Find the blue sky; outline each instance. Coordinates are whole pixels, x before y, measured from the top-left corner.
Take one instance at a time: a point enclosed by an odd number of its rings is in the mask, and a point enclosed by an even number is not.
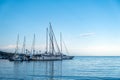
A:
[[[94,56],[99,55],[120,55],[120,26],[120,1],[118,0],[0,0],[0,49],[6,51],[10,51],[10,50],[14,51],[16,40],[17,34],[21,35],[20,36],[20,45],[22,45],[23,38],[25,35],[27,40],[26,46],[27,44],[27,48],[31,47],[34,33],[36,34],[36,48],[38,48],[42,50],[44,50],[45,46],[45,33],[46,27],[49,27],[49,22],[51,22],[57,39],[59,44],[59,33],[62,32],[64,40],[71,55],[90,55]]]

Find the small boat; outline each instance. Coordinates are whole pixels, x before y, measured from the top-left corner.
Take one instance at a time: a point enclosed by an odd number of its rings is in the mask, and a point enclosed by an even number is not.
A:
[[[24,61],[21,59],[23,58],[18,55],[15,55],[8,60],[13,61]]]

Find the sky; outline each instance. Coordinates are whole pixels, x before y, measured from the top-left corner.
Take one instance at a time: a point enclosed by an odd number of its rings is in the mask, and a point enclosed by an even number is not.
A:
[[[45,38],[46,32],[46,28],[49,27],[49,22],[51,22],[56,38],[59,45],[60,40],[59,36],[61,31],[65,43],[67,47],[68,51],[70,55],[91,56],[120,56],[120,5],[120,1],[118,0],[0,0],[0,50],[4,51],[8,51],[15,52],[16,40],[18,33],[20,37],[19,48],[20,50],[22,45],[24,36],[26,36],[26,48],[30,49],[32,45],[33,37],[34,33],[36,36],[35,48],[44,51],[45,49],[45,44],[46,36]]]

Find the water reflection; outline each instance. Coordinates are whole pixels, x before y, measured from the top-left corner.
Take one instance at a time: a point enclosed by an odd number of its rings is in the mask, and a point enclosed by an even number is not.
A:
[[[29,61],[23,62],[12,62],[5,60],[0,61],[0,80],[120,80],[120,75],[119,77],[120,71],[120,57],[76,57],[76,58],[72,60],[56,61],[33,61],[27,62]]]
[[[31,62],[14,62],[14,69],[13,67],[14,71],[14,76],[15,80],[61,80],[62,72],[62,61],[35,61],[37,62],[33,61]]]

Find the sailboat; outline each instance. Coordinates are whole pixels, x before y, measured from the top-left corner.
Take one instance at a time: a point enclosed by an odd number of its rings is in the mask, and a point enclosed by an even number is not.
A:
[[[16,46],[15,52],[13,56],[8,59],[11,61],[27,61],[28,59],[28,58],[25,53],[25,44],[26,38],[24,37],[23,45],[22,52],[20,54],[18,51],[19,46],[18,48],[19,40],[19,35],[18,33]]]
[[[60,60],[64,60],[73,59],[74,56],[69,56],[62,53],[62,34],[60,34],[60,41],[61,51],[60,49],[57,42],[55,35],[52,28],[51,23],[50,24],[49,31],[47,27],[46,32],[46,49],[45,53],[41,54],[37,54],[32,56],[30,59],[31,60],[39,61],[37,60],[42,61],[47,61]]]
[[[46,51],[44,53],[40,54],[35,54],[36,50],[35,52],[35,33],[34,36],[32,46],[31,51],[29,51],[29,54],[25,54],[25,46],[26,38],[24,37],[22,52],[20,55],[18,52],[18,46],[19,40],[19,36],[18,34],[17,40],[15,52],[15,55],[8,60],[13,61],[48,61],[63,60],[67,60],[75,58],[73,57],[75,56],[71,56],[63,54],[62,49],[62,44],[63,42],[66,49],[67,51],[67,49],[64,42],[62,40],[62,35],[60,32],[60,49],[56,39],[54,32],[52,28],[51,24],[50,22],[49,30],[47,27],[46,32]],[[26,48],[27,52],[28,52],[28,51]]]
[[[18,52],[18,48],[19,40],[19,35],[18,33],[17,38],[16,47],[15,52],[13,56],[8,59],[11,61],[22,61],[22,58]]]

